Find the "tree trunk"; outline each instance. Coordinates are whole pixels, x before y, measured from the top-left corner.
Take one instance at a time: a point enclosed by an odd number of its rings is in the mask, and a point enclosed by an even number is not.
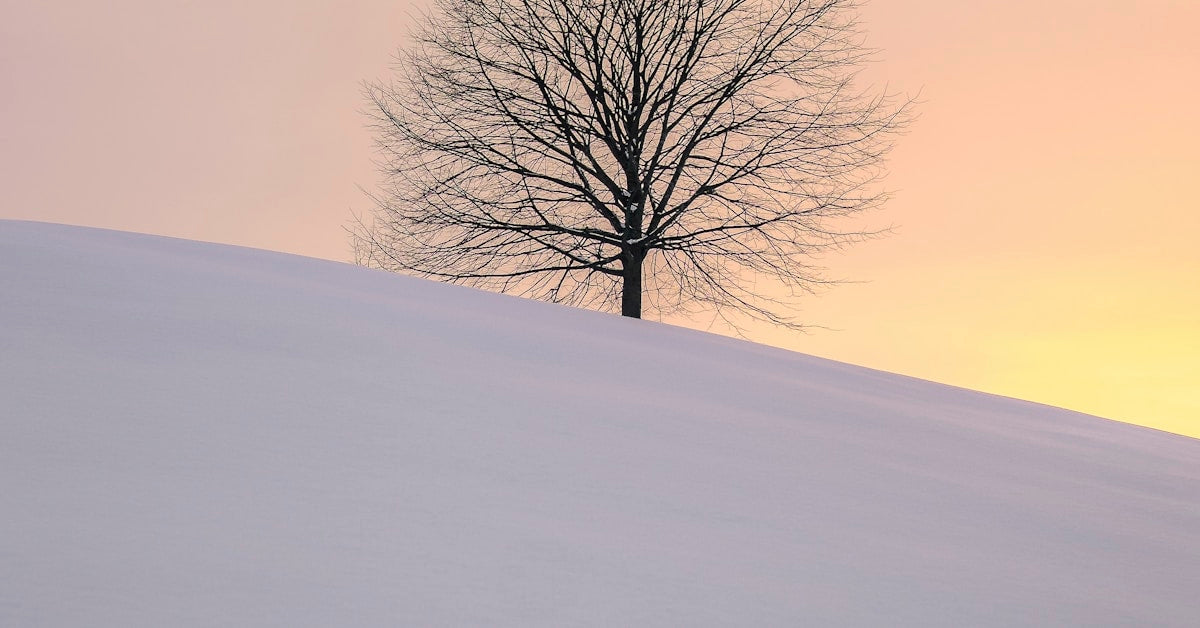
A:
[[[642,302],[642,270],[644,258],[644,253],[633,251],[626,254],[623,261],[622,310],[623,317],[641,318]]]

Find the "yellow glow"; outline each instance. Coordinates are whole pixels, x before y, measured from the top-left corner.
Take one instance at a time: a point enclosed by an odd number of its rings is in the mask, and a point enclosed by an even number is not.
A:
[[[1013,267],[899,268],[870,284],[846,285],[812,301],[808,313],[818,321],[835,320],[842,331],[816,330],[805,336],[753,326],[751,336],[761,341],[832,358],[973,389],[1030,400],[1200,438],[1200,274],[1165,270],[1155,275],[1128,269],[1095,267],[1046,269],[1034,265]]]

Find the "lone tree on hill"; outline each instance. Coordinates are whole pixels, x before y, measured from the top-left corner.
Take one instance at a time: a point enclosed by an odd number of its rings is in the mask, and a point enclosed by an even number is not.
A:
[[[755,289],[756,278],[771,277],[797,294],[821,282],[811,255],[868,234],[838,229],[829,220],[878,206],[884,198],[874,184],[908,104],[853,89],[852,78],[865,56],[852,14],[854,0],[438,0],[434,15],[415,33],[416,43],[400,55],[397,78],[367,87],[386,180],[370,220],[359,220],[350,230],[360,264],[572,304],[620,310],[624,316],[641,317],[644,293],[650,306],[661,311],[696,305],[735,310],[782,324],[795,324],[778,309],[786,302]]]

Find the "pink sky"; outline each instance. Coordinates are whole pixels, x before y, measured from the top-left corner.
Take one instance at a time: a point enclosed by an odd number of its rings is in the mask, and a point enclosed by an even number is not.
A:
[[[810,322],[841,330],[798,335],[759,326],[748,331],[752,339],[842,360],[1200,436],[1200,208],[1195,187],[1200,177],[1200,128],[1194,111],[1200,98],[1200,3],[1188,1],[874,0],[861,10],[871,45],[883,49],[867,78],[922,97],[919,118],[895,151],[889,185],[898,193],[875,224],[897,224],[896,234],[826,260],[832,275],[866,282],[841,286],[806,303]],[[352,212],[370,208],[358,186],[370,188],[376,179],[359,94],[360,81],[386,77],[390,56],[402,42],[415,5],[403,2],[117,0],[112,2],[0,0],[0,216],[105,227],[240,244],[341,260],[350,257],[342,228]]]

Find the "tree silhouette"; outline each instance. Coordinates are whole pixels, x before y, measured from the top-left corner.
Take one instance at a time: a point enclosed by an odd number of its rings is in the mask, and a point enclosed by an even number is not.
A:
[[[641,317],[644,293],[659,312],[694,305],[737,311],[781,324],[794,324],[780,299],[755,289],[756,280],[765,275],[800,293],[822,281],[811,255],[867,235],[857,230],[838,230],[837,218],[876,207],[885,199],[875,185],[894,134],[902,125],[909,103],[855,89],[851,81],[866,57],[849,0],[438,0],[435,11],[399,58],[395,78],[366,88],[386,179],[369,220],[359,219],[350,230],[360,264],[572,304],[620,311],[624,316]]]

